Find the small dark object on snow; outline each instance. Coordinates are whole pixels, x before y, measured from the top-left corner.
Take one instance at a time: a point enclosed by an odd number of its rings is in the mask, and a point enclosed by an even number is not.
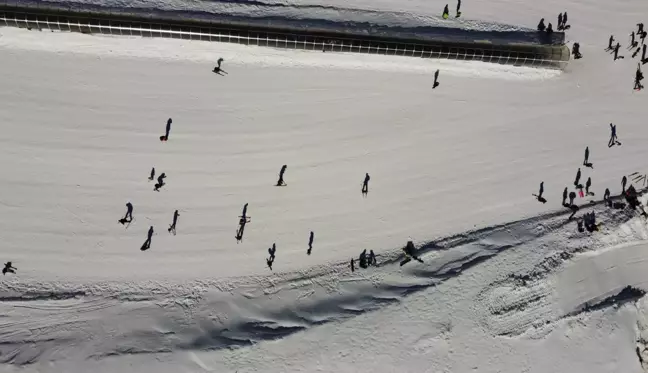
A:
[[[6,275],[6,273],[10,273],[15,274],[17,270],[17,268],[13,267],[11,261],[9,261],[4,264],[4,267],[2,271],[3,275]]]

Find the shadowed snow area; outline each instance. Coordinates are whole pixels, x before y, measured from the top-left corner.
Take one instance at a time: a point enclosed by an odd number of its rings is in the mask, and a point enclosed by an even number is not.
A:
[[[0,28],[0,156],[1,261],[12,261],[18,272],[0,277],[0,371],[15,372],[405,372],[641,372],[648,339],[645,296],[648,229],[644,218],[628,210],[610,210],[599,202],[606,187],[619,196],[622,176],[646,171],[645,92],[631,91],[636,61],[629,56],[616,62],[603,50],[611,32],[623,41],[648,6],[637,1],[621,4],[590,1],[570,5],[570,39],[581,42],[584,59],[574,61],[562,72],[452,61],[279,50],[204,42],[108,37]],[[601,231],[580,234],[559,201],[565,186],[573,191],[574,175],[581,166],[582,182],[591,176],[595,196],[577,197],[578,215],[595,210]],[[488,5],[474,5],[475,18],[535,25],[540,15],[549,18],[540,5],[496,1]],[[349,261],[365,249],[376,251],[379,266],[350,272]],[[412,236],[424,262],[400,265],[400,250]],[[241,244],[234,240],[238,217],[245,202],[250,219]],[[157,193],[148,179],[151,168],[167,175],[165,186]],[[607,147],[610,121],[616,123],[621,146]],[[127,228],[118,223],[132,201],[134,220]],[[277,250],[272,272],[266,267],[267,250],[275,242]],[[156,228],[149,251],[140,251],[150,225]],[[167,232],[175,209],[180,212],[176,236]],[[173,118],[169,141],[159,142],[168,118]],[[361,196],[364,173],[371,174],[368,196]],[[286,187],[273,186],[284,163]],[[210,72],[220,56],[226,77]],[[582,166],[585,147],[589,147],[593,169]],[[533,199],[542,180],[546,205]],[[439,68],[441,85],[432,91],[432,75]],[[315,232],[312,254],[307,256],[309,232]],[[362,0],[347,7],[375,10]],[[563,11],[563,3],[549,2],[541,6]],[[415,5],[404,1],[404,13]]]

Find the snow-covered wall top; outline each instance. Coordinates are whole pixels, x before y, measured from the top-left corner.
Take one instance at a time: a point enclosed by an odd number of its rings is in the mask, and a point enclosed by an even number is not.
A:
[[[248,24],[256,26],[310,30],[344,32],[354,34],[378,36],[388,38],[406,38],[430,41],[471,43],[478,42],[487,42],[500,45],[515,44],[564,44],[564,33],[554,33],[551,37],[528,28],[490,22],[483,22],[458,18],[445,20],[440,17],[399,12],[317,5],[253,0],[201,0],[190,2],[171,0],[148,1],[100,0],[55,0],[51,1],[29,0],[2,0],[0,5],[22,7],[52,8],[80,12],[86,11],[125,14],[163,19],[194,20],[228,24]]]

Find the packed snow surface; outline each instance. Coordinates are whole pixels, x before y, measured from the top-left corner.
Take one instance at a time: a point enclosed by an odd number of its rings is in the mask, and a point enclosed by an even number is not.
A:
[[[583,3],[542,3],[542,9],[570,12],[570,39],[581,43],[584,59],[571,62],[564,72],[465,62],[281,50],[204,42],[106,37],[0,28],[0,161],[2,262],[11,260],[18,271],[0,279],[0,371],[15,372],[393,372],[642,372],[640,358],[648,338],[647,302],[643,297],[620,300],[626,287],[647,290],[648,231],[645,220],[629,210],[610,210],[599,202],[606,187],[619,196],[622,176],[646,171],[645,93],[631,91],[636,59],[614,60],[603,50],[611,32],[623,43],[648,6],[636,0],[617,4],[589,0]],[[563,187],[571,189],[579,166],[585,180],[591,176],[595,195],[576,199],[583,212],[596,211],[600,232],[579,233],[560,202]],[[487,5],[463,4],[473,18],[530,25],[545,15],[538,4],[498,1]],[[364,249],[376,251],[379,266],[350,272],[349,261]],[[401,248],[410,236],[416,243],[424,262],[399,266]],[[234,239],[238,218],[246,202],[251,219],[240,244]],[[152,167],[167,174],[166,185],[157,193],[147,178]],[[127,201],[133,202],[135,220],[126,228],[116,221],[124,215]],[[608,147],[609,123],[616,123],[621,146]],[[275,242],[278,248],[272,272],[266,267],[267,249]],[[150,225],[156,228],[149,251],[139,251]],[[180,213],[175,236],[166,232],[176,208]],[[531,197],[543,180],[547,205]],[[160,142],[168,117],[173,119],[169,141]],[[367,196],[360,193],[365,172],[371,175]],[[210,71],[221,56],[225,77]],[[284,163],[286,187],[274,187]],[[432,74],[440,68],[440,86],[432,91]],[[581,165],[588,145],[593,169]],[[315,234],[312,255],[306,255],[310,230]]]

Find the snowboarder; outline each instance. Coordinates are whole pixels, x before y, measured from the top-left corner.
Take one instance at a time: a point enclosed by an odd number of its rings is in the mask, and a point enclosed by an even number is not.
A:
[[[368,173],[366,173],[362,186],[362,194],[365,195],[368,193],[368,184],[370,180],[370,177]]]
[[[166,141],[168,140],[170,132],[172,120],[172,118],[168,118],[165,131],[165,135],[160,136],[160,140],[165,142]]]
[[[583,165],[586,167],[593,168],[593,164],[589,162],[589,156],[590,152],[589,151],[589,147],[586,147],[585,152],[584,160]]]
[[[577,41],[573,44],[572,53],[575,59],[580,59],[582,58],[582,54],[580,52],[580,45]]]
[[[639,90],[643,89],[643,84],[642,86],[641,82],[644,78],[644,77],[641,70],[641,65],[638,64],[638,65],[635,77],[635,84],[634,88],[635,90]]]
[[[308,249],[307,254],[310,255],[311,255],[312,247],[314,239],[314,233],[312,230],[310,233],[308,245]]]
[[[564,207],[568,207],[570,206],[566,204],[566,201],[568,197],[568,189],[569,188],[565,187],[563,192],[562,199],[562,204]]]
[[[457,1],[456,12],[456,16],[454,17],[459,18],[462,14],[460,10],[461,6],[461,0],[459,0]]]
[[[440,84],[438,81],[439,73],[439,69],[437,69],[434,75],[434,78],[433,89],[437,88]]]
[[[620,56],[618,53],[620,48],[620,43],[617,43],[614,48],[614,59],[615,61],[619,59],[624,59],[624,56]]]
[[[267,266],[268,266],[271,271],[272,269],[272,267],[274,260],[271,256],[271,258],[266,259]]]
[[[582,189],[582,185],[579,184],[581,176],[581,170],[579,167],[575,178],[574,184],[576,188]]]
[[[609,39],[609,43],[607,49],[605,50],[612,51],[614,48],[613,44],[614,40],[614,36],[612,34]]]
[[[610,124],[610,128],[611,132],[610,139],[608,145],[608,147],[611,147],[615,145],[621,145],[621,144],[618,140],[616,128],[616,125],[613,125],[611,122]]]
[[[226,71],[222,70],[221,65],[224,60],[223,58],[219,58],[217,61],[217,65],[218,66],[214,67],[213,72],[222,76],[225,74],[229,74]]]
[[[127,209],[127,211],[124,217],[118,221],[123,225],[131,222],[132,222],[133,218],[132,214],[133,210],[133,206],[129,201],[126,205]]]
[[[151,244],[152,236],[153,236],[154,230],[153,226],[150,226],[150,227],[147,234],[147,239],[140,249],[141,251],[145,251],[149,249]]]
[[[8,273],[16,274],[17,268],[13,267],[11,261],[9,261],[4,264],[4,267],[2,271],[3,275],[5,275]]]
[[[449,11],[448,4],[446,4],[444,8],[443,13],[442,15],[443,19],[448,19],[449,15]]]
[[[150,175],[148,179],[150,181],[154,180],[155,176],[155,170],[154,166],[151,170]]]
[[[543,32],[547,29],[546,28],[544,21],[544,18],[542,18],[539,23],[537,27],[537,30],[541,32]]]
[[[541,182],[540,185],[539,192],[536,196],[536,194],[531,194],[534,196],[535,196],[538,201],[543,203],[543,204],[547,202],[547,200],[546,199],[542,197],[542,195],[544,191],[544,182]]]
[[[588,177],[587,181],[586,182],[585,189],[586,195],[591,196],[589,195],[594,195],[594,193],[590,192],[589,189],[590,188],[592,183],[591,178],[592,177]]]
[[[176,235],[176,228],[177,220],[179,216],[179,212],[176,209],[173,215],[173,220],[171,225],[169,226],[168,231],[169,233],[173,233],[173,235]]]
[[[154,191],[159,191],[160,188],[165,185],[164,178],[165,180],[166,176],[164,172],[158,176],[157,181],[157,182],[154,187]]]
[[[283,177],[287,167],[287,165],[283,165],[281,169],[279,174],[279,178],[277,182],[276,186],[285,186],[287,185],[284,181]]]

